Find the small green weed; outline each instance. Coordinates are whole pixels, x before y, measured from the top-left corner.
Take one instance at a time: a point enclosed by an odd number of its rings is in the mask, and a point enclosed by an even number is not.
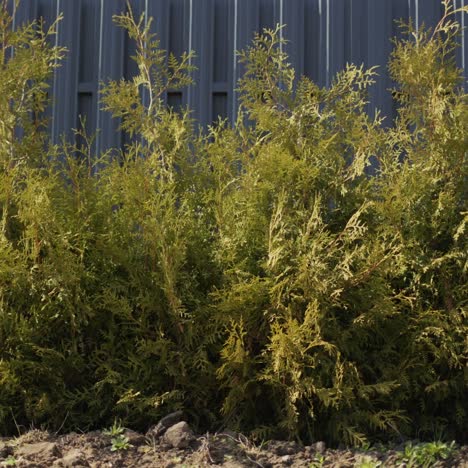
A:
[[[372,449],[372,446],[370,442],[365,442],[361,445],[360,449],[365,452],[367,452]]]
[[[110,428],[103,430],[103,434],[114,437],[122,435],[125,429],[121,424],[121,422],[116,419],[115,419],[113,424]]]
[[[400,457],[400,461],[404,462],[408,468],[413,467],[417,467],[428,468],[438,461],[447,459],[452,455],[456,448],[455,442],[453,441],[449,444],[439,441],[433,442],[414,445],[411,442],[406,445],[404,450]]]
[[[117,451],[126,450],[132,446],[129,442],[128,437],[124,435],[125,428],[121,424],[121,422],[116,419],[111,427],[102,431],[104,434],[112,437],[111,442],[111,451]]]
[[[4,466],[16,466],[17,461],[14,456],[10,455],[1,463]]]
[[[325,456],[321,455],[316,455],[314,458],[314,459],[309,466],[309,468],[320,468],[324,466],[325,460]]]
[[[368,459],[364,459],[354,466],[356,466],[356,468],[377,468],[382,466],[382,462],[377,460]]]
[[[129,438],[121,434],[111,439],[112,446],[111,447],[111,451],[120,451],[129,449],[129,448],[133,446],[129,443]]]

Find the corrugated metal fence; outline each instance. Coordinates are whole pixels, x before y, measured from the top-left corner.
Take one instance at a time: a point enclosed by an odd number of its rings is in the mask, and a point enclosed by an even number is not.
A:
[[[175,106],[188,104],[194,111],[195,118],[203,125],[210,123],[219,115],[235,119],[237,105],[236,84],[241,72],[236,60],[235,50],[240,50],[250,43],[254,32],[279,24],[286,24],[283,34],[288,39],[287,50],[298,75],[305,74],[321,85],[328,85],[334,74],[348,62],[363,63],[367,66],[380,65],[380,79],[371,92],[372,107],[380,108],[385,115],[392,116],[394,112],[393,105],[388,89],[391,84],[386,72],[386,64],[391,48],[390,38],[399,32],[395,20],[412,18],[416,26],[436,24],[442,15],[441,0],[131,0],[132,9],[138,17],[142,12],[154,18],[153,27],[160,39],[162,48],[180,55],[183,51],[193,49],[197,53],[195,78],[196,86],[181,92],[169,93],[165,98],[168,104]],[[53,85],[54,104],[50,110],[52,140],[57,142],[61,134],[69,134],[70,129],[78,127],[78,115],[86,115],[88,129],[101,128],[96,144],[96,151],[122,146],[122,135],[117,130],[118,122],[100,108],[98,97],[99,82],[124,77],[130,77],[136,73],[136,66],[130,59],[132,47],[124,32],[113,24],[112,15],[121,13],[126,7],[126,0],[22,0],[15,13],[15,25],[41,17],[49,24],[61,13],[65,16],[58,29],[57,44],[67,47],[69,51],[67,58],[54,76]],[[466,69],[468,45],[467,34],[463,34],[457,58],[459,65]],[[468,0],[453,0],[455,8],[463,6]],[[460,15],[458,19],[463,23],[466,19]]]

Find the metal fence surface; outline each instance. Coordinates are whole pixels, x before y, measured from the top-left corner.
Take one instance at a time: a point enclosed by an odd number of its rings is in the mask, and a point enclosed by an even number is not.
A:
[[[367,66],[378,65],[380,77],[372,89],[370,111],[377,108],[391,118],[395,111],[389,90],[391,84],[386,71],[386,64],[391,48],[390,38],[398,34],[397,18],[412,19],[416,27],[436,24],[441,17],[442,7],[440,0],[130,0],[131,6],[137,16],[143,13],[154,18],[153,27],[161,42],[161,47],[178,55],[187,50],[193,50],[198,54],[194,62],[198,69],[194,74],[195,86],[180,92],[170,92],[164,97],[171,106],[189,105],[200,125],[210,124],[219,115],[235,120],[237,106],[236,83],[242,72],[236,59],[235,51],[244,48],[251,42],[254,32],[279,24],[286,24],[283,33],[288,42],[286,49],[298,75],[305,74],[322,86],[329,85],[335,73],[343,68],[348,61]],[[102,110],[98,99],[100,82],[135,75],[136,67],[130,58],[133,46],[124,32],[113,24],[112,16],[126,10],[126,0],[22,0],[14,14],[14,28],[27,21],[43,17],[48,25],[62,12],[65,18],[59,25],[55,43],[68,48],[67,57],[54,75],[52,86],[54,101],[49,111],[52,140],[57,143],[61,134],[69,135],[70,129],[79,127],[78,115],[86,116],[88,130],[101,129],[96,142],[96,151],[122,146],[123,136],[118,130],[118,122]],[[468,45],[467,34],[463,33],[457,55],[458,64],[466,70]],[[455,7],[462,7],[468,0],[452,0]],[[459,15],[458,20],[464,25],[466,19]]]

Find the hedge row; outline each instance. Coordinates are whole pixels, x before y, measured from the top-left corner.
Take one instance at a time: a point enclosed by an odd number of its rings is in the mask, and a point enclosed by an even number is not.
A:
[[[164,106],[163,92],[190,85],[191,53],[168,58],[144,23],[128,13],[114,18],[137,43],[138,77],[106,84],[101,97],[104,108],[119,117],[132,142],[123,151],[94,155],[92,138],[79,129],[76,141],[54,146],[48,142],[43,112],[47,104],[47,80],[66,51],[49,45],[55,26],[45,32],[36,23],[14,31],[4,5],[0,9],[0,340],[0,431],[5,434],[31,424],[65,430],[101,427],[118,417],[128,426],[142,429],[168,412],[182,408],[199,428],[216,429],[225,426],[260,438],[285,437],[358,445],[370,440],[410,436],[433,437],[442,434],[460,439],[468,433],[467,391],[467,192],[468,112],[461,71],[455,66],[454,49],[459,29],[448,0],[445,16],[435,30],[405,28],[404,38],[395,42],[389,65],[399,115],[392,123],[366,113],[367,91],[376,78],[376,70],[348,65],[325,90],[305,77],[296,77],[282,48],[278,29],[257,35],[251,46],[239,55],[247,70],[239,83],[240,107],[237,123],[220,122],[205,133],[197,131],[188,109],[178,113]],[[140,98],[144,89],[150,100],[146,107]]]

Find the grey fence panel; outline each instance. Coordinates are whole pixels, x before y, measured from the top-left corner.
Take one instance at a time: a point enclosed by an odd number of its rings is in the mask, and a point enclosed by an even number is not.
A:
[[[426,2],[419,0],[418,7],[417,23],[416,26],[419,27],[423,26],[430,27],[434,27],[443,14],[443,6],[441,2]]]
[[[191,23],[190,19],[193,6],[190,0],[170,0],[168,3],[168,13],[169,17],[168,21],[167,40],[167,50],[172,53],[177,57],[181,56],[183,52],[187,52],[194,49],[191,37]],[[192,102],[190,96],[193,90],[190,88],[185,90],[173,90],[168,92],[166,99],[169,106],[175,109],[187,106],[189,102]]]
[[[148,18],[152,18],[152,26],[151,30],[157,35],[157,38],[160,42],[160,47],[165,50],[169,49],[170,11],[171,2],[166,0],[154,0],[146,3],[146,13]]]
[[[8,6],[10,11],[13,15],[13,30],[37,18],[37,13],[38,5],[37,0],[32,0],[28,3],[22,2],[17,5],[11,2]]]
[[[304,43],[298,46],[303,49],[304,63],[304,74],[309,77],[315,82],[322,85],[325,83],[325,78],[326,66],[325,62],[326,28],[325,16],[323,13],[322,2],[319,0],[305,0],[303,16],[304,16]]]
[[[345,7],[348,0],[338,0],[332,1],[328,0],[326,6],[326,54],[327,52],[326,65],[327,72],[326,81],[326,86],[330,85],[333,78],[344,66],[346,62],[345,53],[345,43],[349,33],[345,19]]]
[[[233,60],[234,56],[233,35],[233,30],[234,24],[232,20],[234,16],[234,3],[227,0],[215,0],[214,8],[213,27],[213,58],[212,81],[212,103],[210,119],[212,122],[218,116],[225,120],[232,113],[232,109],[230,105],[232,101],[233,85]]]
[[[281,17],[280,10],[284,3],[280,0],[260,0],[258,6],[259,9],[258,14],[258,18],[259,22],[257,26],[256,30],[261,31],[266,28],[270,29],[274,28],[277,23],[281,23]]]
[[[179,56],[183,51],[194,50],[198,56],[192,61],[197,68],[193,75],[195,86],[182,90],[170,90],[163,98],[166,104],[174,108],[188,105],[193,111],[193,117],[203,126],[212,124],[219,116],[235,121],[238,107],[237,83],[243,72],[243,66],[237,62],[236,52],[250,44],[255,32],[274,27],[278,23],[286,25],[281,33],[288,41],[285,47],[298,76],[305,74],[322,86],[329,86],[335,74],[350,62],[368,67],[378,65],[379,79],[371,90],[368,110],[372,115],[377,108],[386,116],[389,125],[396,111],[389,90],[392,86],[386,67],[391,48],[390,38],[401,34],[395,19],[412,20],[415,27],[434,27],[442,16],[441,0],[130,0],[136,18],[143,14],[155,18],[150,29],[157,34],[162,48]],[[99,100],[100,83],[113,79],[133,77],[139,71],[130,57],[135,51],[135,45],[124,32],[113,24],[112,16],[126,10],[126,0],[22,0],[14,15],[15,27],[25,22],[42,17],[49,26],[60,12],[64,14],[55,42],[69,49],[68,55],[54,75],[51,85],[54,102],[48,111],[52,140],[57,143],[61,134],[71,137],[70,129],[79,125],[78,115],[86,116],[88,132],[101,128],[96,141],[96,151],[122,147],[129,139],[118,131],[119,122],[102,109]],[[468,51],[468,33],[463,32],[456,55],[458,65],[464,68],[466,86]],[[465,6],[468,0],[452,0],[455,7]],[[467,16],[459,14],[456,18],[466,27]]]
[[[296,0],[292,2],[286,2],[284,6],[284,13],[280,22],[287,25],[284,32],[288,39],[285,49],[289,56],[290,62],[294,68],[296,73],[296,79],[305,74],[305,54],[303,53],[305,32],[306,23],[304,19],[305,5],[305,0]]]
[[[81,125],[79,119],[80,116],[86,119],[86,128],[87,132],[92,134],[97,127],[98,89],[99,54],[100,6],[100,2],[95,0],[82,0],[77,2],[80,6],[79,25],[80,23],[80,37],[79,52],[77,114],[74,115],[76,123],[75,127],[79,129]]]
[[[398,22],[400,19],[407,20],[410,15],[410,9],[411,1],[407,0],[394,0],[391,2],[392,28],[392,35],[393,37],[397,36],[401,36],[399,27]]]
[[[197,59],[196,61],[197,69],[193,74],[194,81],[196,85],[190,94],[188,103],[189,107],[193,109],[193,116],[203,127],[211,122],[212,96],[211,92],[214,43],[213,45],[214,0],[197,0],[197,8],[191,10],[191,29],[192,41],[191,46],[197,53]]]
[[[54,108],[55,112],[52,136],[53,141],[56,142],[60,139],[61,135],[65,135],[69,140],[72,136],[71,131],[76,126],[78,88],[78,76],[79,62],[75,58],[80,56],[80,25],[81,7],[80,2],[75,1],[57,0],[57,11],[62,14],[66,18],[73,18],[75,21],[63,21],[59,23],[57,38],[60,45],[66,47],[68,52],[55,74],[54,81],[54,97],[55,101]]]
[[[99,83],[106,82],[111,79],[118,80],[123,76],[124,57],[122,53],[112,53],[114,48],[122,52],[124,45],[125,32],[120,28],[115,27],[112,17],[121,13],[125,8],[125,0],[102,0],[101,5],[100,26],[98,30],[100,32],[98,58],[98,77]],[[119,130],[120,121],[112,117],[110,113],[102,110],[102,106],[96,98],[96,106],[97,122],[96,127],[101,130],[96,136],[96,150],[98,154],[111,148],[120,148],[122,144],[122,136]]]
[[[348,63],[353,63],[359,66],[361,65],[368,66],[368,0],[352,0],[348,6],[347,17],[349,35],[345,39],[347,43],[347,51],[346,55]]]

